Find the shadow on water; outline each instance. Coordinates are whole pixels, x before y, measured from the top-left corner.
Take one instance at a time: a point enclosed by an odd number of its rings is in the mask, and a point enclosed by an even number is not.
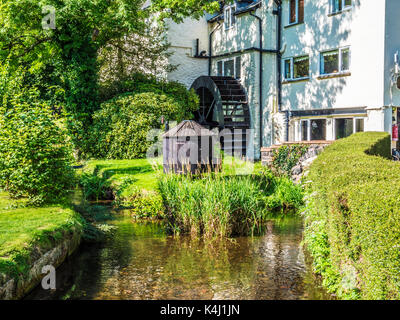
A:
[[[201,240],[187,237],[173,237],[165,234],[163,226],[158,223],[133,223],[128,214],[119,213],[111,223],[118,227],[112,238],[101,244],[85,244],[57,270],[57,290],[46,291],[38,287],[26,299],[186,299],[329,299],[328,295],[319,287],[306,263],[300,244],[302,239],[302,221],[294,218],[281,221],[269,222],[264,237],[244,237],[216,242],[212,245],[206,244]]]

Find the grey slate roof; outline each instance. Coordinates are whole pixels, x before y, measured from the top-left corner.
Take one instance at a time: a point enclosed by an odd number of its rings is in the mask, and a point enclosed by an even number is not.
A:
[[[184,120],[175,127],[170,130],[162,135],[163,138],[168,137],[185,137],[206,136],[212,136],[217,135],[217,134],[207,129],[196,122],[191,120]]]

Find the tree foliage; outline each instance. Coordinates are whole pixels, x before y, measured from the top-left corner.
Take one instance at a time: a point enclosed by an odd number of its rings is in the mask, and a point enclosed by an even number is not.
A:
[[[72,152],[65,131],[52,115],[52,110],[38,99],[38,91],[32,90],[27,92],[21,92],[8,100],[0,108],[0,187],[6,190],[14,197],[27,196],[31,203],[38,204],[53,202],[61,199],[65,195],[72,183],[74,174],[71,166],[72,160]]]
[[[157,140],[158,136],[150,137],[151,129],[161,129],[161,117],[173,121],[181,121],[192,117],[192,112],[198,108],[198,98],[194,91],[189,91],[182,85],[178,83],[169,83],[137,75],[133,75],[130,80],[125,82],[123,87],[117,90],[127,92],[117,96],[102,104],[100,109],[93,115],[93,125],[90,129],[90,136],[91,156],[97,158],[120,159],[132,159],[145,157],[148,150]]]
[[[141,9],[145,0],[18,0],[5,0],[0,3],[0,63],[9,65],[9,76],[17,76],[18,69],[24,67],[27,71],[23,80],[26,85],[37,87],[43,100],[54,100],[53,92],[57,92],[57,98],[69,114],[69,130],[74,139],[75,145],[81,149],[86,149],[87,129],[90,125],[93,112],[97,110],[100,104],[99,95],[100,71],[103,81],[119,80],[131,72],[149,69],[159,71],[155,65],[165,63],[164,54],[167,47],[161,35],[163,26],[149,26],[147,19],[150,11]],[[54,28],[46,22],[55,23]],[[53,10],[55,21],[51,15]]]
[[[153,12],[157,12],[160,16],[161,19],[166,18],[171,18],[177,22],[181,22],[184,18],[189,17],[193,18],[198,19],[204,16],[205,12],[212,13],[218,12],[222,6],[226,3],[232,3],[234,0],[225,0],[221,1],[213,0],[152,0],[152,6],[151,8]]]

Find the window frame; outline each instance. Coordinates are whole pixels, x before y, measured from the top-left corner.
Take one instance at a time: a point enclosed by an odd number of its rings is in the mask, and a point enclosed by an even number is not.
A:
[[[242,78],[236,77],[238,76],[237,71],[237,67],[236,62],[237,64],[237,58],[241,57],[240,58],[240,69],[243,67],[242,66],[242,62],[241,55],[240,55],[232,57],[223,59],[222,59],[216,62],[217,72],[217,76],[219,76],[218,71],[218,64],[221,63],[222,63],[222,75],[220,76],[226,76],[225,73],[225,63],[228,61],[233,61],[234,68],[233,69],[233,78],[240,80]],[[241,70],[240,70],[240,77],[242,73]]]
[[[353,134],[358,132],[356,131],[357,127],[356,129],[357,124],[357,120],[363,120],[363,123],[364,131],[361,132],[365,132],[365,123],[366,117],[354,117],[353,120]]]
[[[314,118],[304,119],[300,119],[298,123],[298,141],[296,142],[302,142],[302,141],[306,142],[319,141],[317,140],[311,140],[311,121],[317,120],[321,120],[325,121],[325,140],[327,139],[327,135],[328,133],[327,129],[328,123],[328,118],[321,117],[323,118]],[[307,139],[305,140],[302,139],[302,123],[305,123],[303,122],[307,123]]]
[[[352,10],[353,6],[353,1],[355,0],[352,0],[351,5],[345,5],[346,1],[347,0],[339,0],[342,6],[342,9],[340,10],[334,11],[334,1],[337,1],[335,0],[329,0],[329,14],[332,15],[339,14],[346,11]]]
[[[344,47],[340,47],[335,49],[323,51],[320,52],[320,76],[326,76],[335,75],[346,74],[350,72],[351,68],[351,48],[350,46],[346,46]],[[327,73],[323,72],[324,68],[325,68],[324,63],[324,59],[323,59],[325,54],[333,52],[337,52],[336,51],[338,52],[338,70],[340,71],[333,73]],[[348,50],[349,54],[349,68],[345,70],[341,69],[343,68],[343,51],[346,51],[344,50]]]
[[[299,1],[301,0],[294,0],[295,2],[295,21],[293,22],[291,22],[291,0],[289,0],[288,3],[288,26],[296,25],[299,24],[304,23],[304,4],[303,7],[303,20],[301,21],[299,21]]]
[[[227,6],[224,9],[224,27],[226,31],[232,29],[236,24],[236,18],[234,15],[236,10],[236,6],[234,3],[233,5]],[[227,22],[227,18],[229,15],[229,24],[225,23]]]
[[[365,132],[365,122],[367,118],[367,117],[336,117],[335,119],[334,117],[333,128],[333,136],[335,141],[339,139],[336,138],[337,134],[336,129],[336,121],[339,120],[345,119],[349,119],[351,118],[353,123],[353,130],[352,134],[358,133],[356,131],[356,120],[363,120],[364,122],[364,131],[362,132]]]
[[[301,55],[299,56],[285,58],[283,58],[283,81],[297,81],[306,80],[310,79],[310,56],[308,55]],[[307,58],[308,60],[308,76],[304,77],[294,78],[294,62],[296,59],[300,59],[303,58]],[[289,61],[290,61],[290,78],[286,78],[286,62]]]

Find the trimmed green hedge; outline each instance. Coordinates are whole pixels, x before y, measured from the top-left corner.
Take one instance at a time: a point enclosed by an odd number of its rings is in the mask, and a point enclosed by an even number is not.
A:
[[[331,292],[335,292],[340,298],[360,299],[400,299],[400,164],[389,160],[391,156],[390,136],[385,133],[367,132],[355,134],[348,138],[336,142],[324,151],[311,166],[309,176],[310,184],[306,210],[305,242],[314,259],[314,270],[322,275],[324,284]]]

